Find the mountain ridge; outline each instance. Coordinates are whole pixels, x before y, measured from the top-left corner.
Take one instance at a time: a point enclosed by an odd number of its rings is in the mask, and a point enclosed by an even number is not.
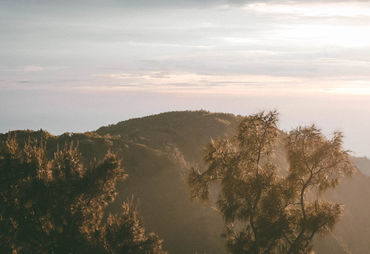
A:
[[[136,118],[101,127],[94,131],[82,133],[66,133],[56,136],[42,130],[38,131],[15,131],[0,135],[0,139],[4,139],[9,135],[15,135],[17,139],[27,141],[28,137],[46,141],[50,157],[57,147],[72,142],[77,145],[87,161],[94,159],[100,160],[108,150],[115,152],[123,159],[123,164],[129,175],[127,181],[120,186],[120,195],[118,203],[133,194],[138,201],[138,205],[148,229],[156,232],[165,239],[164,246],[172,253],[224,253],[223,240],[220,236],[222,232],[222,220],[215,210],[209,208],[213,204],[205,204],[190,201],[185,179],[190,165],[202,165],[202,149],[211,139],[230,135],[234,132],[240,117],[231,114],[219,113],[211,113],[207,111],[173,111],[140,118]],[[345,213],[342,220],[335,228],[333,236],[315,240],[315,250],[319,253],[354,253],[362,253],[370,247],[366,240],[370,234],[370,221],[366,215],[370,208],[366,201],[370,194],[370,178],[358,171],[352,179],[347,179],[335,190],[326,195],[329,199],[345,203]],[[359,167],[366,172],[366,163],[359,163]],[[354,157],[354,164],[359,161]]]

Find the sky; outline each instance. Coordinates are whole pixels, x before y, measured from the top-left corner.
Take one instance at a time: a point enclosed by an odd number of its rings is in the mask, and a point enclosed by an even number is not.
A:
[[[327,136],[335,130],[344,131],[344,146],[358,156],[370,156],[370,1],[302,0],[298,1],[198,0],[77,0],[73,1],[19,0],[0,0],[0,132],[18,129],[45,129],[54,134],[95,130],[101,126],[136,117],[176,110],[205,110],[245,115],[264,110],[277,109],[280,113],[280,127],[287,131],[300,125],[317,124]]]

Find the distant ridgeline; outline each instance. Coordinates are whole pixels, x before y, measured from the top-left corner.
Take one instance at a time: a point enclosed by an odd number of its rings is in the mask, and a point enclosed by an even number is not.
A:
[[[121,202],[126,200],[133,195],[138,204],[139,210],[144,219],[144,223],[148,231],[156,232],[164,241],[164,247],[171,253],[225,253],[224,241],[221,236],[223,226],[222,217],[212,208],[213,204],[206,205],[190,201],[188,188],[186,182],[186,177],[192,165],[201,165],[203,147],[213,138],[223,137],[233,133],[241,117],[230,114],[212,113],[204,111],[185,111],[183,112],[172,112],[134,119],[103,127],[93,132],[79,133],[68,133],[58,136],[54,136],[43,130],[35,131],[14,131],[4,134],[0,134],[0,140],[4,140],[10,135],[14,137],[21,143],[25,143],[29,140],[36,140],[45,142],[48,156],[52,157],[54,152],[72,143],[79,148],[86,163],[96,160],[102,160],[107,151],[111,151],[115,153],[121,158],[128,177],[119,187],[120,192],[118,200],[110,209],[118,209]],[[370,248],[370,201],[370,178],[366,175],[370,174],[370,161],[366,158],[352,158],[359,170],[351,179],[346,179],[337,188],[326,195],[330,200],[339,202],[345,205],[344,215],[331,236],[315,240],[314,248],[317,253],[367,253]],[[277,152],[277,162],[281,167],[282,173],[287,166],[283,156],[284,152],[281,145]]]

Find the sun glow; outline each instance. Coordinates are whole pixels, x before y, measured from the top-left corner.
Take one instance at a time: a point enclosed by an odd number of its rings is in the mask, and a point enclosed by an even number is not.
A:
[[[345,26],[339,26],[320,24],[296,24],[294,25],[289,25],[283,26],[275,32],[276,36],[280,37],[282,41],[289,41],[290,43],[294,43],[301,44],[302,46],[306,45],[317,46],[336,46],[352,48],[355,47],[368,47],[370,44],[370,26],[353,26],[349,25]]]
[[[346,95],[360,95],[369,96],[370,94],[370,87],[340,87],[338,88],[333,88],[328,90],[330,94],[331,93]]]
[[[192,73],[171,72],[165,73],[155,71],[143,73],[114,73],[102,75],[96,75],[95,77],[101,80],[100,84],[104,83],[104,86],[84,86],[79,88],[84,90],[105,92],[114,91],[148,91],[158,93],[174,93],[197,94],[218,94],[241,95],[289,96],[318,95],[370,95],[370,81],[364,77],[364,80],[345,80],[340,77],[336,78],[295,77],[293,76],[277,76],[241,74],[219,75],[211,75]]]
[[[244,6],[244,9],[259,12],[271,13],[293,15],[311,17],[351,17],[366,16],[370,16],[370,6],[365,3],[354,3],[347,2],[343,3],[337,3],[315,4],[286,4],[258,3],[248,4]]]

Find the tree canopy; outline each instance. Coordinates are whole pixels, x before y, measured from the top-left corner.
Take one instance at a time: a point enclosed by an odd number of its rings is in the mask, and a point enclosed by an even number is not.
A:
[[[349,155],[342,147],[342,136],[341,132],[334,132],[332,139],[327,139],[316,126],[299,127],[287,134],[280,132],[277,127],[278,121],[278,113],[274,111],[267,113],[263,112],[250,116],[244,117],[240,123],[236,135],[229,138],[214,140],[205,148],[204,153],[205,170],[193,169],[189,177],[192,198],[205,200],[209,199],[211,190],[218,190],[217,206],[225,221],[225,233],[228,250],[232,253],[292,253],[296,254],[310,252],[313,240],[314,235],[328,233],[339,219],[343,209],[342,205],[328,202],[322,199],[320,194],[329,189],[337,186],[341,177],[347,175],[351,175],[354,169],[349,159]],[[274,159],[274,151],[280,139],[284,141],[286,154],[289,166],[285,175],[279,171],[279,166]],[[218,183],[215,188],[212,187],[212,183]]]
[[[44,143],[30,140],[22,147],[17,143],[15,138],[9,138],[0,144],[0,253],[7,253],[144,253],[151,253],[156,254],[165,253],[162,248],[162,240],[153,233],[146,235],[141,218],[138,214],[132,201],[123,203],[119,214],[107,214],[106,207],[113,203],[117,194],[116,186],[118,181],[124,180],[126,175],[116,155],[108,152],[101,163],[92,162],[88,168],[81,163],[81,155],[72,144],[56,151],[52,159],[47,158]]]

